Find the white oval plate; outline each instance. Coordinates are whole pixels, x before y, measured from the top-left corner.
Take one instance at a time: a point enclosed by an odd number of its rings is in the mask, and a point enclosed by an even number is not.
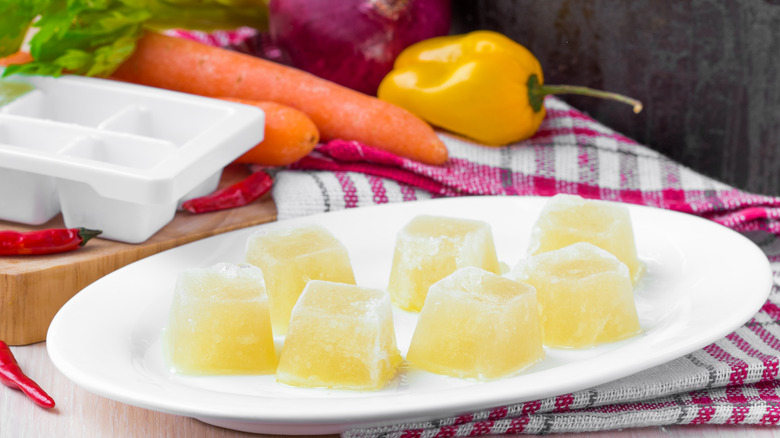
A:
[[[500,260],[513,267],[523,255],[532,226],[546,199],[531,197],[461,197],[359,208],[260,225],[204,239],[145,258],[107,275],[82,290],[63,307],[50,325],[47,342],[49,355],[57,368],[76,384],[98,395],[144,408],[196,418],[214,425],[244,431],[274,434],[315,434],[338,433],[351,428],[428,419],[573,392],[620,378],[679,357],[716,341],[748,321],[766,300],[771,287],[771,271],[766,257],[755,244],[736,232],[696,216],[629,204],[640,257],[647,265],[647,273],[637,286],[636,299],[643,333],[628,340],[587,350],[548,350],[545,360],[519,375],[484,384],[407,369],[386,389],[374,392],[293,388],[276,383],[273,376],[224,376],[188,377],[172,374],[163,362],[160,341],[177,275],[184,269],[209,266],[218,262],[242,262],[246,238],[254,231],[316,222],[330,229],[349,250],[359,286],[386,288],[396,232],[414,216],[425,213],[483,220],[491,223]],[[405,354],[417,316],[397,310],[395,322],[399,347]]]

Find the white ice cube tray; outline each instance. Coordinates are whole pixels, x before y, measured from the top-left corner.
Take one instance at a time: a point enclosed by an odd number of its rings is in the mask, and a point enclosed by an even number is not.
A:
[[[101,237],[129,243],[142,243],[170,221],[183,200],[204,195],[216,189],[223,167],[261,141],[264,130],[264,114],[260,109],[246,105],[109,80],[74,76],[50,77],[16,75],[2,81],[25,82],[33,86],[33,90],[0,107],[0,219],[32,225],[42,225],[61,211],[66,227],[82,227],[103,230]]]

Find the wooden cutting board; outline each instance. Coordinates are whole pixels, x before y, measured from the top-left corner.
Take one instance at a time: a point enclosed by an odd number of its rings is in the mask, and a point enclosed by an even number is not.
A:
[[[44,341],[49,324],[59,309],[72,297],[82,289],[99,278],[115,270],[140,259],[189,242],[233,230],[276,220],[276,207],[269,194],[253,203],[239,208],[196,215],[185,212],[178,212],[172,221],[145,242],[138,244],[130,244],[97,238],[91,240],[83,247],[75,251],[54,255],[0,257],[0,339],[11,345],[23,345]],[[64,227],[62,217],[58,216],[42,226],[26,226],[9,222],[0,221],[0,229],[26,231],[40,229]],[[235,182],[250,174],[243,166],[232,165],[225,168],[219,187]]]

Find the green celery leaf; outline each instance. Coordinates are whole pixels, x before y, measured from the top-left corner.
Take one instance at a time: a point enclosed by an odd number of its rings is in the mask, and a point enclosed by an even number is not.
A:
[[[49,63],[42,63],[37,61],[33,61],[27,64],[11,65],[5,68],[2,76],[5,77],[16,74],[31,75],[39,75],[52,76],[56,77],[62,75],[62,68],[56,65]]]
[[[49,0],[0,0],[0,57],[9,56],[19,51],[24,41],[32,21],[49,6]]]
[[[103,46],[95,51],[94,60],[92,65],[86,73],[87,76],[108,76],[131,55],[136,45],[137,38],[133,37],[124,37],[117,40],[110,46]]]
[[[63,70],[74,72],[80,72],[87,71],[93,62],[93,55],[82,50],[70,49],[63,55],[57,58],[55,64],[61,66]]]
[[[53,71],[94,76],[108,76],[131,54],[137,40],[143,32],[143,25],[151,16],[150,12],[144,9],[128,7],[120,1],[96,1],[72,0],[67,9],[58,11],[35,24],[42,29],[31,40],[31,51],[37,62],[51,64],[51,67],[36,66],[35,71]]]
[[[108,76],[131,55],[144,31],[177,28],[204,30],[227,29],[249,26],[262,30],[267,29],[267,11],[266,0],[0,0],[0,51],[13,53],[17,51],[30,25],[35,32],[29,42],[31,54],[35,60],[23,66],[14,66],[5,70],[3,76],[20,73],[58,76],[64,73],[82,74],[90,76]]]
[[[77,13],[69,11],[60,0],[37,21],[32,25],[38,30],[30,40],[30,53],[36,60],[47,61],[52,57],[46,55],[47,52],[60,50],[59,42],[66,36]]]

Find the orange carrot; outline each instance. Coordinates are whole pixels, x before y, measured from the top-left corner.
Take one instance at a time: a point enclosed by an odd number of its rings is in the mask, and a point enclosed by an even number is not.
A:
[[[32,56],[26,52],[20,51],[16,53],[0,59],[0,66],[6,66],[14,64],[24,64],[29,62],[33,60]]]
[[[315,123],[323,140],[335,139],[354,140],[424,163],[438,165],[448,160],[448,150],[430,125],[402,108],[299,70],[249,55],[188,40],[155,33],[148,33],[139,40],[135,51],[112,76],[118,80],[212,97],[235,97],[260,101],[271,101],[290,106],[306,113]]]
[[[265,114],[265,129],[263,141],[235,160],[240,163],[259,164],[269,166],[284,166],[296,162],[305,156],[315,148],[319,141],[319,132],[313,121],[304,113],[294,108],[273,102],[248,100],[237,98],[224,97],[220,99],[255,106],[263,110]]]

